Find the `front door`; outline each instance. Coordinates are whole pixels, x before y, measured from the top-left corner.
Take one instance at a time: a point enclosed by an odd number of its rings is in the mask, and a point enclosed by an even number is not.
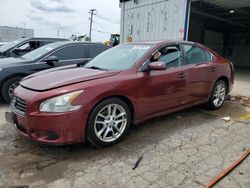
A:
[[[148,70],[141,73],[142,77],[140,83],[140,87],[141,95],[139,99],[143,107],[142,110],[142,114],[145,116],[149,116],[153,114],[158,113],[176,108],[186,103],[186,86],[188,77],[187,72],[184,67],[181,66],[183,62],[182,54],[179,45],[173,45],[171,46],[166,46],[154,53],[149,61],[152,62],[157,61],[166,63],[167,69],[165,70]]]

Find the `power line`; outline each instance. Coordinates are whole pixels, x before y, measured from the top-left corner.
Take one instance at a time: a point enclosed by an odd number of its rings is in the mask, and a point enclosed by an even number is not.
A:
[[[107,20],[113,22],[120,22],[120,20],[115,20],[108,18],[104,16],[103,16],[98,10],[96,15],[101,18],[105,20]]]
[[[96,29],[93,28],[92,30],[100,33],[108,34],[112,34],[112,33],[107,31],[103,31]]]
[[[81,22],[69,25],[56,27],[59,29],[68,28],[73,26],[80,25],[84,23],[86,23],[86,20],[85,22]]]
[[[101,23],[94,21],[93,20],[94,25],[95,25],[99,27],[101,28],[99,29],[101,29],[107,30],[112,29],[113,31],[114,27],[109,27],[111,26],[104,25]],[[115,28],[115,30],[119,30],[119,28]]]
[[[104,21],[115,24],[120,24],[120,21],[117,21],[106,19],[98,15],[96,15],[98,18],[103,20]]]

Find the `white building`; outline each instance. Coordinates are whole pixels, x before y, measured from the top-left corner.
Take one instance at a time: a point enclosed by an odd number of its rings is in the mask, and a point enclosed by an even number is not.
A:
[[[171,39],[176,40],[188,40],[205,44],[220,54],[232,60],[236,66],[243,67],[250,67],[250,0],[168,0],[120,0],[121,14],[121,42],[134,41],[159,40]]]
[[[34,31],[33,29],[29,29],[13,27],[4,26],[0,26],[0,42],[7,42],[11,41],[24,37],[30,38],[34,37]]]

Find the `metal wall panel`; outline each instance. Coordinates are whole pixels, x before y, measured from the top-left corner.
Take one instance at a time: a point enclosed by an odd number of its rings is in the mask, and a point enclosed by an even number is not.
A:
[[[30,29],[19,28],[13,27],[4,26],[0,26],[0,42],[7,42],[18,39],[24,37],[25,37],[29,38],[34,37],[34,30]]]
[[[128,37],[131,37],[133,41],[162,40],[172,39],[174,40],[178,39],[183,40],[184,38],[184,29],[185,25],[186,9],[188,1],[189,0],[139,0],[137,5],[133,0],[121,4],[121,42],[127,42]]]

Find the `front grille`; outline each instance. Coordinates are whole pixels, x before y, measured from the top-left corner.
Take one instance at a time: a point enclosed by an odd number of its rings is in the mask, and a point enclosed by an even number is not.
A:
[[[16,113],[24,116],[25,115],[27,106],[27,102],[24,100],[16,96],[13,96],[11,103],[12,108],[15,113],[16,111]]]

